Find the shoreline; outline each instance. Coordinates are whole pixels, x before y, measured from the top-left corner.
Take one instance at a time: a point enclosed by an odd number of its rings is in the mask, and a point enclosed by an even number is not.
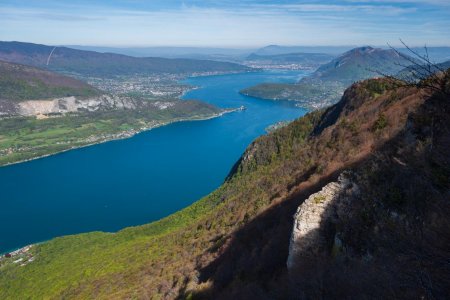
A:
[[[168,121],[162,122],[146,128],[134,129],[129,130],[111,134],[113,137],[103,140],[78,146],[76,146],[63,150],[22,160],[5,164],[0,166],[1,168],[27,162],[44,158],[52,156],[70,151],[92,146],[108,142],[119,140],[127,139],[132,137],[138,134],[175,123],[179,122],[200,121],[204,121],[220,117],[226,114],[241,110],[238,108],[233,108],[231,109],[225,109],[221,112],[210,115],[212,116],[186,118],[178,119],[173,119],[172,121]]]

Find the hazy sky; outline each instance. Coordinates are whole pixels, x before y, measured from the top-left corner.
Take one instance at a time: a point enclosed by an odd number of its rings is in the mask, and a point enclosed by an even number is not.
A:
[[[118,46],[201,46],[256,47],[270,44],[293,45],[360,45],[365,44],[376,45],[397,44],[400,37],[412,46],[433,45],[450,45],[450,0],[344,0],[338,1],[242,0],[238,1],[226,0],[113,0],[109,1],[81,0],[73,1],[29,0],[20,1],[0,0],[0,40],[14,40],[58,45],[66,44]]]

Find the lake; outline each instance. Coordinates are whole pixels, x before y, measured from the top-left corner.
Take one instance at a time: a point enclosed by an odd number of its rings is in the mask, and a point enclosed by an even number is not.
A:
[[[185,94],[184,99],[198,99],[225,108],[245,106],[247,110],[231,113],[211,120],[176,123],[139,134],[129,139],[114,141],[79,149],[32,161],[0,168],[0,253],[58,236],[98,230],[113,232],[128,226],[143,224],[159,219],[187,206],[220,186],[232,167],[252,140],[265,133],[266,127],[279,121],[295,119],[305,114],[306,110],[297,107],[292,103],[261,100],[239,95],[238,90],[263,82],[294,82],[307,75],[307,71],[274,71],[269,70],[260,72],[190,78],[183,82],[200,87]]]

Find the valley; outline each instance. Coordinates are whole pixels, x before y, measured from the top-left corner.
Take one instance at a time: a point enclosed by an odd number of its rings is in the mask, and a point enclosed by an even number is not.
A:
[[[38,120],[33,117],[21,117],[2,120],[4,136],[0,139],[3,149],[8,149],[11,144],[23,147],[30,154],[42,156],[50,149],[57,151],[117,138],[120,132],[125,137],[137,133],[133,128],[152,127],[175,118],[189,119],[189,114],[197,115],[203,111],[202,120],[221,112],[224,108],[245,106],[245,110],[225,114],[220,117],[199,122],[177,122],[135,135],[131,138],[112,141],[70,151],[20,164],[0,168],[0,180],[5,201],[0,212],[1,226],[0,235],[5,237],[0,247],[1,252],[58,236],[95,230],[116,231],[128,226],[143,224],[164,217],[186,206],[215,189],[221,184],[232,166],[250,142],[258,136],[264,134],[267,127],[280,121],[292,120],[304,114],[305,110],[286,102],[274,103],[259,101],[241,95],[237,92],[246,86],[265,81],[293,82],[309,73],[302,71],[276,71],[269,71],[188,78],[178,84],[197,87],[184,95],[183,99],[201,99],[202,103],[185,100],[176,100],[174,106],[163,110],[150,107],[137,111],[129,109],[117,110],[102,110],[74,116],[70,114]],[[15,161],[26,159],[23,152],[16,152]],[[166,101],[148,101],[149,105]],[[144,124],[139,120],[156,120]],[[36,196],[44,201],[35,202]],[[27,189],[20,188],[23,184],[28,185]],[[63,194],[65,201],[58,201]],[[15,157],[11,153],[5,157]],[[28,131],[20,128],[33,128]],[[11,225],[15,231],[8,230]]]
[[[221,109],[199,101],[181,101],[178,97],[193,87],[178,84],[177,79],[183,78],[182,75],[156,75],[139,80],[131,80],[130,77],[111,79],[97,79],[95,87],[84,82],[73,78],[37,68],[0,61],[0,166],[20,162],[115,139],[127,138],[141,132],[174,122],[192,120],[202,120],[220,116],[234,110],[230,108]]]
[[[379,300],[448,300],[450,292],[450,66],[450,2],[446,0],[282,0],[249,0],[55,1],[29,1],[0,0],[0,300]]]
[[[178,212],[153,223],[124,229],[116,233],[97,232],[61,237],[32,247],[29,251],[34,260],[22,267],[11,261],[2,262],[0,290],[6,299],[16,297],[117,298],[139,297],[221,299],[254,297],[287,299],[302,294],[313,297],[340,298],[371,296],[377,298],[408,298],[431,293],[439,298],[448,294],[448,272],[442,264],[448,257],[448,234],[449,148],[449,70],[440,77],[442,89],[436,92],[409,87],[400,87],[386,79],[373,79],[353,84],[338,103],[328,108],[309,113],[291,123],[253,141],[247,148],[223,184],[207,196]],[[423,282],[423,277],[413,276],[419,269],[433,285]],[[320,290],[324,283],[328,288]]]

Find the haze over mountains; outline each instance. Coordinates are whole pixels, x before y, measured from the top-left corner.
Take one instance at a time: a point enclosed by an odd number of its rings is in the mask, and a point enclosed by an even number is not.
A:
[[[106,52],[138,57],[152,57],[175,58],[208,59],[216,59],[226,61],[242,61],[247,59],[250,55],[264,56],[283,55],[287,54],[304,53],[304,54],[315,53],[326,54],[335,57],[358,46],[354,45],[342,46],[291,46],[271,45],[260,48],[245,48],[241,49],[233,48],[188,47],[115,47],[95,46],[63,45],[66,47],[81,50],[93,51],[106,53]],[[432,61],[439,63],[445,61],[450,60],[450,47],[427,47],[428,53]],[[412,47],[413,50],[424,54],[424,47]],[[403,47],[396,47],[399,51],[408,55],[408,50]],[[372,46],[375,48],[389,49],[386,45]]]
[[[200,57],[204,59],[208,57],[212,58],[217,57],[238,58],[242,58],[248,55],[256,49],[244,49],[222,48],[196,47],[133,47],[127,48],[92,46],[64,45],[67,47],[80,50],[115,53],[120,54],[139,57],[153,57],[176,58],[190,58],[194,59]]]
[[[46,68],[57,71],[71,72],[89,76],[129,75],[139,73],[143,74],[160,73],[176,73],[225,72],[244,71],[249,70],[247,67],[233,63],[204,60],[180,59],[171,59],[152,57],[138,58],[119,54],[109,53],[102,53],[91,51],[78,50],[65,47],[56,47],[36,44],[16,42],[0,42],[0,60]]]

